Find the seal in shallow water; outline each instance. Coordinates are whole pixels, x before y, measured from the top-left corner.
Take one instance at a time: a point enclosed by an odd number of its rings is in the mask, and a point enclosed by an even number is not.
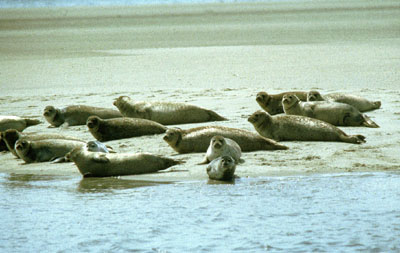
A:
[[[69,157],[75,164],[78,168],[81,174],[85,177],[103,177],[114,176],[131,175],[149,173],[153,173],[160,170],[164,170],[172,166],[183,163],[181,161],[146,153],[138,153],[134,154],[128,153],[109,153],[91,152],[85,149],[79,148],[73,150],[69,155]]]
[[[282,101],[285,113],[289,115],[298,115],[305,116],[322,120],[336,126],[363,126],[376,128],[380,127],[367,116],[358,111],[357,109],[350,105],[342,103],[321,101],[309,102],[302,102],[297,96],[293,95],[284,95]]]
[[[55,127],[64,126],[68,126],[85,125],[89,116],[97,116],[103,119],[106,119],[122,117],[121,113],[117,110],[105,108],[95,107],[83,105],[72,105],[66,107],[62,109],[58,109],[53,106],[47,106],[44,110],[43,114],[46,119],[51,125]]]
[[[358,96],[349,94],[337,93],[333,93],[327,94],[323,96],[317,91],[314,90],[307,93],[307,101],[327,101],[343,103],[353,106],[361,112],[371,111],[372,110],[378,109],[382,106],[380,101],[371,101],[365,98]]]
[[[289,94],[298,96],[301,100],[306,101],[307,101],[307,92],[299,91],[290,91],[292,92],[287,92],[276,94],[269,94],[265,92],[261,92],[257,93],[256,99],[257,103],[261,106],[261,108],[267,112],[271,115],[279,114],[284,112],[282,104],[282,99],[284,95],[288,95]]]
[[[87,121],[87,126],[90,132],[97,140],[105,142],[106,141],[135,137],[139,136],[148,135],[160,134],[165,132],[167,128],[159,123],[149,120],[144,119],[123,117],[123,118],[108,119],[104,120],[96,116],[90,116]]]
[[[241,149],[239,145],[234,141],[231,139],[222,137],[217,135],[217,136],[212,137],[204,159],[200,164],[206,164],[219,157],[224,156],[231,156],[235,161],[235,163],[241,163],[245,161],[240,158],[241,156]]]
[[[209,178],[214,180],[229,181],[234,179],[234,175],[236,167],[235,159],[229,156],[223,156],[215,159],[207,166],[206,170],[209,177]]]
[[[289,148],[280,144],[273,140],[265,138],[255,133],[245,130],[220,126],[204,126],[202,127],[192,128],[187,130],[183,130],[178,128],[172,128],[168,129],[163,139],[176,151],[181,154],[186,153],[206,152],[211,140],[214,136],[219,135],[233,140],[238,143],[243,152],[247,152],[261,150],[284,150]]]
[[[5,130],[11,129],[15,129],[19,131],[23,131],[25,128],[36,125],[41,123],[39,120],[35,119],[22,118],[17,116],[0,116],[0,132],[7,131]]]
[[[361,135],[348,135],[338,128],[326,122],[316,119],[303,116],[291,115],[278,115],[272,116],[265,112],[257,111],[248,118],[248,122],[252,123],[256,131],[262,136],[273,139],[277,141],[331,141],[344,142],[358,144],[365,142],[365,137]]]
[[[196,123],[214,121],[222,121],[227,119],[219,115],[213,111],[189,104],[168,102],[157,102],[135,101],[126,96],[122,96],[115,100],[114,104],[124,116],[129,117],[146,119],[154,121],[164,125],[184,124],[191,123]]]

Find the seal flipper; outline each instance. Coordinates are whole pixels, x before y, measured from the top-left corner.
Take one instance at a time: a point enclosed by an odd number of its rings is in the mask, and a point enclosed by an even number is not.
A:
[[[198,165],[201,165],[210,163],[210,162],[207,157],[208,156],[205,156],[202,162],[198,163]]]
[[[215,112],[211,110],[206,110],[210,118],[208,119],[211,121],[227,121],[228,119],[224,117],[221,116]]]
[[[100,154],[96,154],[92,159],[94,162],[101,163],[108,163],[109,161],[110,160],[106,157],[105,153],[98,153]]]
[[[373,121],[366,115],[363,115],[364,122],[361,124],[364,126],[372,128],[379,128],[380,126],[378,125]]]
[[[53,163],[62,163],[69,162],[69,161],[65,156],[63,157],[54,157],[50,160],[52,164]]]

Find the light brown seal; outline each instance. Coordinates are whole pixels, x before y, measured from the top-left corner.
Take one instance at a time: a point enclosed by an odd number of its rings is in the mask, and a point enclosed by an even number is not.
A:
[[[106,119],[122,117],[121,113],[118,111],[113,109],[96,107],[83,105],[72,105],[66,107],[62,109],[58,109],[53,106],[47,106],[44,110],[43,114],[46,119],[52,126],[56,127],[63,126],[67,127],[68,126],[85,125],[89,116],[97,116],[103,119]]]
[[[85,149],[80,148],[74,150],[69,154],[69,158],[73,161],[78,168],[81,174],[85,177],[105,177],[114,176],[131,175],[149,173],[153,173],[160,170],[164,170],[172,166],[182,163],[181,161],[146,153],[139,153],[135,154],[125,153],[109,153],[91,152]]]
[[[381,108],[381,102],[379,101],[371,101],[365,98],[356,95],[339,93],[330,93],[322,96],[318,91],[313,90],[313,91],[308,92],[307,97],[307,101],[326,101],[343,103],[348,104],[354,107],[360,111],[361,112],[371,111],[377,109]]]
[[[168,129],[163,139],[176,151],[181,154],[186,153],[206,152],[211,140],[214,136],[219,135],[233,140],[238,143],[242,151],[243,152],[247,152],[261,150],[284,150],[289,148],[280,144],[273,140],[265,138],[255,133],[245,130],[220,126],[204,126],[202,127],[192,128],[187,130],[183,130],[178,128],[172,128]]]
[[[211,163],[207,166],[206,170],[208,175],[210,179],[217,180],[226,181],[230,181],[234,179],[234,175],[236,167],[235,159],[229,156],[223,156],[215,159],[211,161]]]
[[[357,109],[350,105],[342,103],[321,101],[309,102],[302,102],[297,96],[293,95],[284,95],[282,103],[283,103],[285,113],[289,115],[298,115],[305,116],[322,120],[336,126],[361,126],[377,128],[380,127],[367,116],[358,111]]]
[[[221,137],[223,136],[216,135],[218,136],[214,136],[211,140],[204,159],[200,164],[206,164],[219,157],[224,156],[228,156],[232,157],[235,161],[235,163],[243,163],[244,161],[241,157],[241,149],[239,145],[234,141],[232,139]]]
[[[55,139],[35,141],[30,141],[22,139],[16,142],[15,147],[18,156],[22,159],[27,163],[52,161],[51,160],[64,156],[75,148],[85,147],[86,143],[84,142],[69,140]]]
[[[98,140],[103,142],[113,140],[135,137],[139,136],[148,135],[160,134],[165,132],[167,128],[159,123],[149,120],[137,118],[129,118],[127,117],[103,120],[96,116],[90,116],[87,121],[87,126],[91,134]]]
[[[169,125],[193,123],[207,122],[212,121],[223,121],[227,119],[217,114],[216,112],[193,105],[183,103],[161,102],[135,101],[126,96],[121,96],[115,100],[114,104],[124,116],[128,117],[148,119],[164,125]]]
[[[265,92],[261,92],[257,93],[256,100],[260,107],[271,115],[279,114],[284,112],[282,104],[282,99],[284,95],[293,95],[293,94],[297,96],[303,101],[307,101],[307,92],[301,91],[292,91],[288,92],[285,92],[277,94],[269,94]]]
[[[0,116],[0,132],[7,131],[5,130],[11,129],[15,129],[19,131],[23,131],[27,127],[36,125],[41,123],[41,121],[34,119],[23,118],[16,116]]]
[[[250,116],[248,120],[254,127],[257,132],[264,137],[273,139],[277,141],[327,141],[344,142],[358,144],[365,142],[365,137],[361,135],[348,135],[338,128],[326,122],[316,119],[303,116],[291,115],[278,115],[272,116],[265,112],[261,111],[257,111]]]

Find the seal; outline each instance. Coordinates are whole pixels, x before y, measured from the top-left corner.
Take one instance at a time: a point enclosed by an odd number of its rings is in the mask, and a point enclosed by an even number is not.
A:
[[[7,151],[5,152],[9,151],[5,142],[2,137],[3,133],[4,132],[0,132],[0,152]]]
[[[5,130],[11,129],[15,129],[19,131],[22,131],[28,127],[40,124],[41,122],[40,120],[34,119],[23,118],[16,116],[0,116],[0,132],[7,131]]]
[[[108,141],[134,137],[146,135],[151,135],[165,133],[167,128],[159,123],[149,120],[137,118],[129,118],[127,117],[101,120],[98,116],[90,116],[87,121],[87,126],[91,134],[98,140],[104,142]]]
[[[250,116],[248,120],[254,127],[257,132],[264,137],[273,139],[277,141],[323,141],[342,142],[360,144],[365,142],[365,137],[362,135],[348,135],[336,126],[320,120],[303,116],[291,115],[278,115],[272,116],[265,112],[261,111],[257,111]]]
[[[91,152],[95,152],[110,153],[109,147],[108,147],[104,144],[98,141],[88,141],[86,145],[86,149]]]
[[[217,136],[212,137],[204,159],[200,164],[206,164],[219,157],[224,156],[231,156],[235,161],[235,163],[242,163],[245,161],[240,158],[241,156],[241,149],[239,145],[234,141],[228,138],[225,138],[221,136],[217,135]]]
[[[307,93],[307,101],[326,101],[343,103],[348,104],[354,107],[360,111],[361,112],[365,112],[370,111],[381,108],[381,101],[371,101],[365,98],[356,95],[339,93],[330,93],[323,96],[317,91],[313,90]]]
[[[293,95],[284,95],[282,103],[283,103],[285,113],[289,115],[298,115],[305,116],[322,120],[336,126],[363,126],[367,127],[378,128],[379,126],[367,116],[358,111],[355,107],[347,104],[335,102],[318,101],[312,102],[302,102],[297,96]]]
[[[75,164],[83,177],[105,177],[114,176],[131,175],[149,173],[153,173],[160,170],[164,170],[172,166],[183,163],[181,161],[172,159],[147,153],[138,153],[134,154],[126,153],[109,153],[91,152],[85,149],[77,148],[72,151],[69,155],[69,157]]]
[[[17,155],[27,163],[42,162],[50,161],[60,157],[64,157],[64,156],[75,148],[79,147],[83,147],[87,144],[85,142],[69,140],[55,139],[46,140],[30,141],[23,139],[16,141],[15,148]]]
[[[124,116],[128,117],[148,119],[164,125],[169,125],[193,123],[207,122],[212,121],[223,121],[227,119],[217,114],[216,112],[193,105],[183,103],[163,102],[157,102],[135,101],[126,96],[121,96],[113,102],[114,104]]]
[[[4,140],[8,149],[11,153],[17,157],[19,157],[18,156],[15,150],[15,144],[18,140],[23,139],[33,141],[51,139],[63,139],[67,140],[82,141],[78,139],[77,138],[58,134],[46,134],[22,133],[14,129],[9,129],[2,133],[2,137]]]
[[[117,110],[105,108],[95,107],[83,105],[72,105],[66,107],[62,109],[55,108],[54,106],[47,106],[44,110],[43,114],[46,120],[54,127],[58,127],[62,126],[64,127],[80,125],[85,125],[89,116],[97,116],[103,119],[117,118],[122,117],[121,113]]]
[[[273,140],[263,137],[258,134],[245,130],[220,126],[203,126],[184,130],[177,128],[169,128],[163,138],[175,151],[181,154],[188,153],[193,153],[206,152],[212,138],[217,135],[234,140],[241,148],[242,152],[246,152],[262,150],[284,150],[289,148],[280,144]]]
[[[271,115],[275,115],[277,114],[284,113],[283,107],[282,104],[282,99],[284,95],[295,95],[299,97],[302,101],[307,101],[307,92],[301,91],[291,91],[289,92],[285,92],[277,94],[269,94],[265,92],[261,92],[257,93],[256,100],[260,107]]]
[[[221,156],[211,161],[211,163],[207,166],[206,170],[208,175],[210,179],[217,180],[226,181],[230,181],[234,179],[234,175],[236,167],[235,159],[229,156]]]

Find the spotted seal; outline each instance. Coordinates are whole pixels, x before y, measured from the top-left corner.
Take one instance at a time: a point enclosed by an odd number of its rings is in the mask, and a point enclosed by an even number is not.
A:
[[[107,119],[103,120],[96,116],[90,116],[87,121],[87,126],[91,134],[98,140],[103,142],[113,140],[135,137],[139,136],[148,135],[160,134],[165,132],[167,128],[159,123],[149,120],[137,118],[131,118],[125,117],[121,118]]]
[[[207,122],[212,121],[223,121],[227,119],[217,114],[216,112],[193,105],[183,103],[165,102],[157,102],[135,101],[126,96],[121,96],[113,102],[114,104],[124,116],[128,117],[148,119],[164,125],[169,125],[193,123]]]
[[[298,115],[305,116],[322,120],[336,126],[361,126],[377,128],[379,126],[368,117],[360,112],[352,106],[347,104],[335,102],[318,101],[312,102],[302,102],[297,96],[293,95],[284,95],[282,103],[283,103],[285,113],[289,115]]]
[[[11,129],[15,129],[19,131],[22,131],[28,127],[40,124],[41,122],[40,120],[34,119],[24,118],[16,116],[0,116],[0,132],[7,131],[5,130]]]
[[[291,91],[289,92],[285,92],[277,94],[269,94],[265,92],[261,92],[257,93],[256,98],[257,103],[261,106],[260,107],[271,115],[280,114],[280,113],[284,113],[282,103],[282,99],[284,95],[293,95],[293,94],[297,96],[303,101],[307,101],[307,92],[301,91]]]
[[[219,157],[224,156],[230,156],[234,159],[236,163],[243,163],[244,161],[241,157],[241,149],[239,145],[234,141],[231,139],[222,137],[222,136],[217,135],[217,136],[212,137],[204,159],[200,164],[206,164]]]
[[[229,156],[221,156],[211,161],[211,163],[207,166],[206,170],[208,175],[210,179],[217,180],[226,181],[230,181],[234,179],[234,175],[236,168],[236,166],[235,159]]]

